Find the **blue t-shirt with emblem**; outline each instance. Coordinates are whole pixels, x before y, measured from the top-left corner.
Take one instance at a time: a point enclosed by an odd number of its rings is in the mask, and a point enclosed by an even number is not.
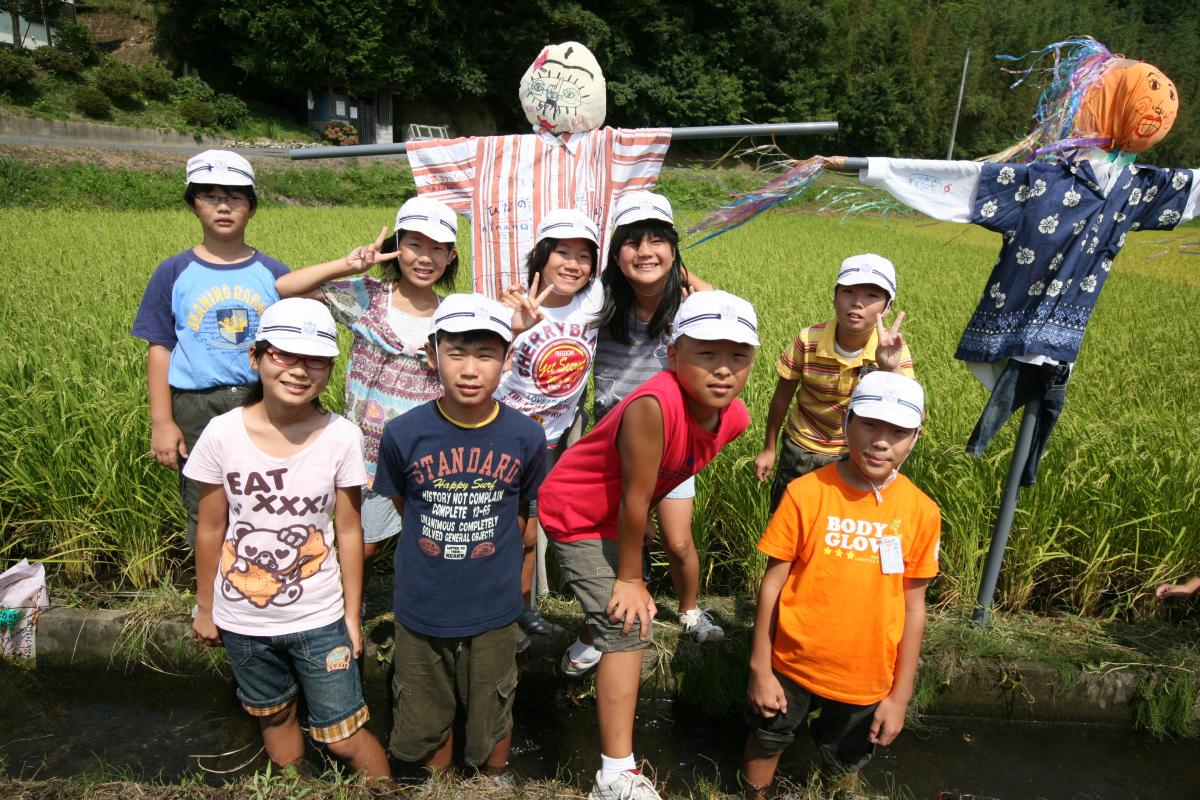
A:
[[[1004,237],[1000,254],[983,295],[959,343],[955,358],[970,362],[996,362],[1008,357],[1041,355],[1069,363],[1076,360],[1088,322],[1106,278],[1130,230],[1171,230],[1181,221],[1191,187],[1192,171],[1133,164],[1123,168],[1106,196],[1088,161],[1068,159],[1053,163],[983,164],[971,221]]]
[[[280,298],[274,286],[276,278],[289,273],[288,267],[277,260],[257,252],[246,260],[231,264],[214,264],[198,257],[191,249],[164,260],[151,276],[133,324],[132,336],[172,349],[168,378],[171,387],[184,390],[202,390],[220,386],[252,383],[258,378],[250,367],[247,351],[253,342],[262,312]]]
[[[524,610],[520,576],[524,551],[518,518],[520,502],[535,499],[545,471],[546,442],[542,426],[520,413],[500,403],[497,418],[480,428],[463,428],[448,421],[431,401],[389,421],[384,428],[373,490],[383,496],[405,498],[401,533],[394,557],[394,611],[397,622],[418,633],[436,638],[471,637],[512,623]]]

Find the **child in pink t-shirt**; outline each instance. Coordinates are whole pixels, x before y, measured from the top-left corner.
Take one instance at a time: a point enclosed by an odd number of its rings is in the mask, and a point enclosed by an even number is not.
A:
[[[658,609],[643,582],[641,556],[647,519],[653,505],[684,480],[699,472],[726,444],[742,433],[749,424],[749,414],[737,396],[745,386],[758,342],[756,313],[747,301],[724,292],[697,292],[682,303],[675,317],[668,351],[668,368],[628,395],[586,436],[566,451],[547,477],[539,492],[539,517],[559,562],[564,581],[579,599],[596,649],[601,651],[596,684],[602,763],[591,798],[659,798],[651,782],[638,771],[632,748],[633,726],[644,649],[649,646],[651,623]],[[578,503],[579,487],[588,487],[590,503]]]
[[[366,483],[361,434],[354,424],[318,404],[338,352],[335,322],[325,306],[313,299],[290,297],[264,310],[249,361],[260,380],[250,388],[245,405],[213,419],[202,433],[184,468],[184,474],[201,486],[196,544],[197,611],[192,630],[203,643],[226,646],[242,706],[259,720],[267,755],[279,767],[301,761],[306,747],[297,714],[298,694],[304,693],[309,734],[355,770],[375,779],[391,775],[385,752],[365,726],[368,717],[356,661],[361,652],[362,534],[359,513],[361,487]]]

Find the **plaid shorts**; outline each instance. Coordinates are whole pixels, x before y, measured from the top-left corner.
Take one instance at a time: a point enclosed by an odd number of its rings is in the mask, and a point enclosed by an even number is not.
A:
[[[238,688],[237,695],[246,711],[255,717],[267,717],[280,712],[296,701],[296,695],[302,690],[307,705],[309,732],[314,740],[325,743],[341,741],[352,735],[368,721],[369,714],[363,698],[361,681],[344,620],[340,619],[325,626],[301,632],[271,636],[251,636],[222,630],[221,634]]]

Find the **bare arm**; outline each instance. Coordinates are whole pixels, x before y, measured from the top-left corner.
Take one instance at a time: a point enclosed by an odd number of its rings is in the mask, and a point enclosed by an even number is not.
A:
[[[618,514],[618,567],[612,595],[606,610],[613,622],[623,621],[623,634],[631,632],[635,618],[640,627],[640,639],[646,640],[650,637],[652,621],[658,610],[643,582],[641,556],[650,507],[663,452],[664,426],[661,408],[653,398],[641,397],[626,406],[617,437],[617,447],[622,466],[622,491]]]
[[[197,613],[193,621],[193,632],[204,644],[215,645],[220,643],[219,633],[212,618],[213,590],[227,523],[228,504],[223,487],[219,484],[208,484],[202,483],[198,486],[200,491],[195,549],[195,558]]]
[[[354,658],[358,658],[362,649],[362,623],[361,614],[364,570],[363,537],[361,521],[361,487],[350,486],[336,488],[335,525],[338,560],[341,572],[345,613],[345,622],[351,641]]]
[[[1156,596],[1161,602],[1172,598],[1188,597],[1194,594],[1198,590],[1200,590],[1200,576],[1195,576],[1183,583],[1177,584],[1163,584],[1158,587],[1155,592]]]
[[[152,431],[151,452],[156,461],[167,468],[179,470],[179,457],[187,458],[188,452],[183,433],[173,419],[171,390],[168,380],[171,349],[159,344],[149,344],[147,360],[147,383]]]
[[[386,238],[387,230],[385,226],[374,244],[356,247],[348,254],[337,259],[296,270],[280,277],[276,281],[276,291],[283,297],[303,296],[320,297],[319,289],[325,283],[343,277],[364,274],[376,263],[397,258],[398,251],[382,254],[377,251]]]
[[[790,380],[780,377],[777,381],[776,388],[769,407],[766,423],[763,448],[754,463],[755,473],[760,482],[765,482],[770,476],[775,462],[777,445],[782,425],[799,384],[799,380]]]
[[[911,699],[926,622],[925,605],[925,594],[929,579],[905,579],[904,584],[905,617],[903,631],[898,647],[897,659],[891,692],[877,707],[868,739],[874,744],[884,746],[890,745],[903,728],[907,708]]]
[[[750,678],[747,690],[747,700],[756,713],[765,718],[787,711],[786,697],[772,667],[773,642],[777,621],[779,596],[792,568],[792,562],[771,557],[761,582],[752,641],[750,664]]]

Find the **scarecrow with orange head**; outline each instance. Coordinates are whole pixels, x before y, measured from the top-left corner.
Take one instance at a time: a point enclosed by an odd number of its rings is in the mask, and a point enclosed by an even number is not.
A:
[[[938,220],[973,223],[1003,235],[1000,254],[955,353],[993,393],[966,448],[969,454],[980,455],[1008,416],[1034,398],[1041,400],[1032,447],[1021,476],[1021,486],[1033,485],[1042,452],[1064,404],[1066,385],[1098,296],[1129,233],[1140,230],[1169,230],[1195,216],[1199,193],[1195,170],[1162,168],[1134,163],[1134,157],[1168,134],[1178,114],[1179,98],[1174,84],[1155,66],[1115,56],[1093,38],[1079,38],[1049,46],[1033,55],[1053,58],[1052,79],[1041,95],[1036,125],[1025,138],[982,162],[868,158],[859,179],[885,189],[900,201]],[[838,167],[844,160],[832,157],[825,162]]]

